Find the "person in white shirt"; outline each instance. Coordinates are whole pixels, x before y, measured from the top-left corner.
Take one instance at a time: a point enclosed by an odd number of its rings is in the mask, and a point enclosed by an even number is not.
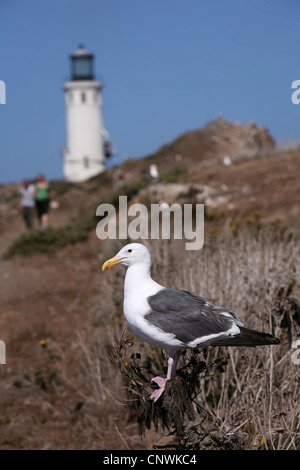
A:
[[[32,230],[34,225],[33,220],[34,216],[35,198],[35,189],[33,184],[29,184],[28,180],[24,179],[18,193],[18,205],[23,217],[26,226],[28,230]]]

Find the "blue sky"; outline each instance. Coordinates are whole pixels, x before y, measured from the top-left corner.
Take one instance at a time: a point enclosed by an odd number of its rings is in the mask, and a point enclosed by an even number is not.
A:
[[[300,107],[291,103],[291,83],[300,77],[300,28],[299,23],[300,3],[296,0],[98,0],[43,0],[0,0],[0,79],[6,83],[6,105],[0,105],[0,183],[19,182],[23,177],[32,178],[42,171],[50,179],[62,179],[62,167],[60,149],[66,145],[64,98],[61,84],[70,78],[69,56],[82,42],[95,56],[96,77],[104,80],[103,101],[103,113],[105,125],[111,136],[117,151],[109,165],[121,162],[126,155],[136,158],[148,155],[186,131],[199,128],[221,114],[227,119],[244,123],[252,119],[259,125],[267,127],[277,142],[300,141]]]

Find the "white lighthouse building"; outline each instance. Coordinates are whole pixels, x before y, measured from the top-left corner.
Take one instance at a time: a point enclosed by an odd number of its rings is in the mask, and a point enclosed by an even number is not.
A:
[[[66,118],[66,134],[67,146],[62,150],[63,164],[63,172],[65,180],[72,182],[83,182],[105,170],[105,146],[104,137],[106,132],[103,125],[102,112],[101,108],[102,104],[101,94],[102,84],[101,82],[94,80],[93,61],[93,54],[89,53],[83,46],[80,46],[71,56],[71,81],[64,83],[62,88],[65,92]]]

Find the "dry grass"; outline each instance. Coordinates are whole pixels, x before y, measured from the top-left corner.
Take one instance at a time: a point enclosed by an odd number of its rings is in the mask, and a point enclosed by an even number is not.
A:
[[[208,348],[195,354],[187,352],[179,364],[182,369],[179,377],[170,382],[163,400],[153,404],[149,399],[151,375],[162,369],[165,364],[160,352],[134,338],[134,344],[121,335],[126,326],[124,320],[102,333],[81,340],[85,375],[85,400],[91,405],[90,410],[86,406],[85,423],[89,422],[90,436],[89,447],[99,448],[99,440],[107,427],[102,418],[109,415],[108,409],[112,406],[121,410],[122,419],[114,430],[122,444],[122,448],[138,448],[139,436],[130,432],[137,421],[142,435],[152,424],[157,431],[162,426],[174,433],[172,445],[184,449],[212,448],[271,449],[300,449],[300,413],[298,400],[300,389],[300,366],[292,363],[292,343],[300,334],[300,314],[299,287],[296,282],[299,278],[299,244],[297,239],[289,234],[277,236],[273,229],[264,229],[256,232],[244,231],[235,236],[231,232],[214,239],[199,252],[185,251],[181,241],[150,241],[149,245],[153,261],[153,277],[165,286],[188,289],[234,311],[240,315],[247,327],[269,332],[280,338],[281,345],[254,349],[240,348]],[[108,360],[109,355],[113,358],[116,368]],[[152,446],[147,440],[147,433],[143,445]],[[176,403],[177,411],[171,415]],[[118,286],[122,290],[122,278]]]

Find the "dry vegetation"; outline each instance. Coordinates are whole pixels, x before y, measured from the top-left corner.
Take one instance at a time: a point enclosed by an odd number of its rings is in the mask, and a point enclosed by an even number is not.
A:
[[[154,404],[148,399],[151,392],[150,378],[165,365],[160,353],[130,336],[122,337],[123,323],[119,326],[120,338],[110,355],[123,378],[124,391],[114,398],[116,406],[126,405],[131,412],[131,420],[138,420],[140,434],[147,436],[147,429],[154,428],[158,430],[162,427],[171,432],[170,437],[161,447],[187,449],[300,449],[300,419],[299,400],[300,384],[299,365],[293,364],[291,356],[294,351],[291,343],[300,335],[300,304],[293,296],[293,287],[299,276],[299,242],[290,235],[283,239],[278,239],[273,229],[261,231],[255,236],[247,230],[237,237],[230,234],[216,240],[197,254],[184,251],[178,242],[151,243],[150,247],[154,261],[153,272],[155,278],[166,285],[184,288],[200,294],[239,313],[248,327],[270,332],[281,339],[281,345],[251,349],[243,348],[210,348],[183,355],[179,377],[170,382],[163,399]],[[105,406],[106,400],[112,400],[111,392],[101,374],[101,362],[94,361],[106,339],[98,335],[92,346],[85,343],[85,355],[90,373],[86,382],[90,387],[91,418]],[[101,421],[95,419],[95,435],[101,435]],[[123,438],[129,449],[133,445],[125,431]],[[107,364],[112,380],[116,380],[115,371]],[[284,307],[287,302],[296,306],[293,311]],[[111,338],[116,332],[110,331]]]

